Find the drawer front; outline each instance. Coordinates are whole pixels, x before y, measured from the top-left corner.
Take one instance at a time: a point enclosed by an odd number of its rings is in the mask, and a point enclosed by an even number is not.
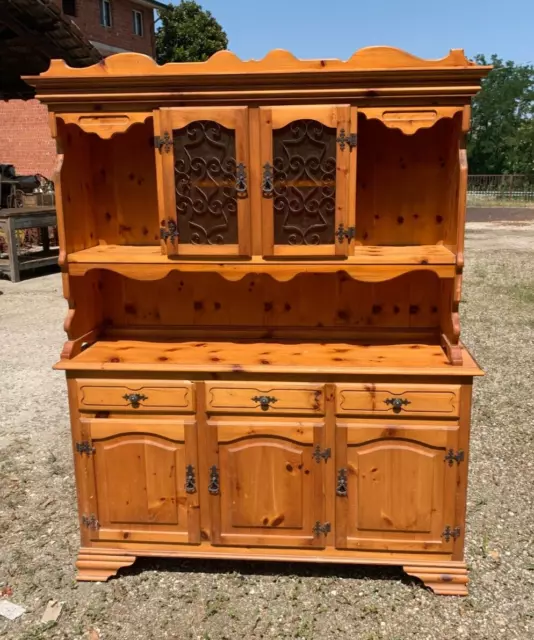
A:
[[[115,411],[155,412],[194,412],[194,390],[192,382],[182,381],[166,381],[150,380],[144,381],[130,380],[126,381],[110,380],[77,380],[79,407],[81,411],[100,411],[104,410]]]
[[[395,416],[430,417],[459,417],[459,405],[460,385],[414,385],[386,384],[363,384],[337,385],[336,402],[336,414],[369,415],[395,417]]]
[[[325,402],[324,395],[324,385],[316,384],[255,383],[206,383],[206,403],[208,413],[241,413],[264,414],[305,414],[324,415]]]

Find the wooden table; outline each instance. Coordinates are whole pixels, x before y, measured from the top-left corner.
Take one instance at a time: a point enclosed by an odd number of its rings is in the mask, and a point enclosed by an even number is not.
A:
[[[46,207],[32,207],[0,209],[0,232],[4,233],[7,239],[8,249],[8,260],[0,259],[0,272],[8,272],[12,282],[20,282],[20,272],[24,270],[33,269],[40,267],[57,264],[59,248],[50,248],[48,232],[48,227],[57,226],[56,211],[54,206]],[[16,230],[39,228],[43,250],[29,255],[19,256]]]

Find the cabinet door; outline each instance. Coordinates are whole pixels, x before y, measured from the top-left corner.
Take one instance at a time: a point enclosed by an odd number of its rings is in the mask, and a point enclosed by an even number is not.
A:
[[[265,255],[288,256],[347,255],[351,244],[343,232],[354,226],[355,212],[353,206],[349,208],[349,181],[355,182],[355,162],[351,162],[351,152],[355,155],[348,137],[351,132],[351,108],[346,105],[334,106],[260,107],[262,198],[262,233],[263,251]]]
[[[94,450],[91,456],[93,463],[95,511],[99,526],[92,529],[94,540],[107,541],[190,543],[200,541],[197,477],[196,442],[196,423],[192,420],[138,420],[134,418],[129,420],[103,419],[89,420],[92,446]]]
[[[195,108],[163,108],[155,112],[154,122],[156,137],[156,163],[158,175],[158,195],[162,244],[168,254],[201,256],[250,255],[250,228],[248,171],[248,111],[246,107]]]
[[[458,462],[445,459],[450,448],[456,453],[458,427],[448,426],[383,425],[372,426],[364,423],[340,422],[337,426],[336,466],[337,470],[336,523],[336,545],[341,548],[368,550],[393,550],[450,552],[454,542],[454,510]],[[447,535],[447,526],[452,535]]]
[[[213,455],[209,483],[212,525],[212,540],[213,544],[230,545],[288,547],[324,547],[328,536],[316,528],[316,522],[322,527],[324,508],[323,485],[326,462],[320,457],[314,458],[315,447],[321,447],[324,429],[323,422],[300,421],[287,419],[274,421],[257,418],[237,418],[224,420],[209,420],[208,427]]]

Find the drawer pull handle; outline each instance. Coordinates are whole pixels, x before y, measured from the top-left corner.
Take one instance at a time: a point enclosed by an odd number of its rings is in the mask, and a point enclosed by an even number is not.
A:
[[[412,403],[409,400],[400,398],[388,398],[384,401],[386,405],[391,405],[394,413],[400,413],[401,410],[403,405],[407,405]]]
[[[270,396],[255,396],[250,399],[255,403],[259,403],[262,410],[267,411],[270,407],[270,406],[278,401],[276,397]]]
[[[211,495],[218,495],[220,490],[219,483],[219,471],[214,464],[210,469],[210,481],[208,486],[208,490]]]
[[[131,394],[126,394],[123,396],[123,400],[124,399],[131,404],[132,408],[136,409],[140,407],[140,402],[148,399],[148,397],[142,394],[137,393],[133,393]]]

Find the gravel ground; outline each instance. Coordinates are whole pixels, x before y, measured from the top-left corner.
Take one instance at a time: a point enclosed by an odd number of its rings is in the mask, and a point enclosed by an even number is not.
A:
[[[2,349],[0,417],[0,588],[12,588],[11,601],[26,607],[26,613],[16,621],[0,620],[0,638],[19,640],[59,639],[122,640],[272,638],[388,640],[469,638],[475,640],[499,638],[534,639],[534,396],[532,392],[534,344],[534,223],[470,223],[467,234],[467,263],[462,312],[463,337],[488,375],[476,383],[468,507],[467,558],[472,573],[469,598],[436,597],[396,569],[162,560],[140,560],[119,578],[101,584],[75,583],[73,562],[78,548],[78,538],[64,376],[50,371],[63,343],[62,320],[66,312],[58,273],[15,284],[0,281],[0,334]],[[46,604],[52,598],[64,603],[58,623],[39,624]]]

